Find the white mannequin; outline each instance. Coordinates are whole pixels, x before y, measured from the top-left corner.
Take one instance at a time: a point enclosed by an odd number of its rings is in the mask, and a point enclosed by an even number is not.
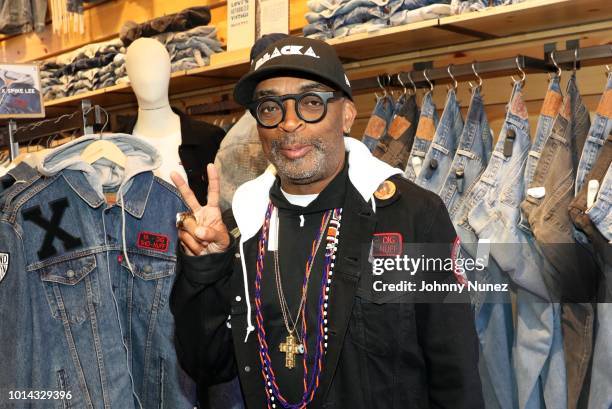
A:
[[[180,117],[171,110],[168,95],[171,67],[170,57],[166,49],[159,41],[149,38],[139,38],[128,47],[126,55],[126,65],[127,73],[138,102],[138,116],[132,135],[144,138],[159,150],[163,160],[162,167],[154,174],[170,182],[169,174],[172,170],[177,171],[186,178],[184,169],[180,165],[180,159],[178,153],[178,148],[181,143],[181,130]]]

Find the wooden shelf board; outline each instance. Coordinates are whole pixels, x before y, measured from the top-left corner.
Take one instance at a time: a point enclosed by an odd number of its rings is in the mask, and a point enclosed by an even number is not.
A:
[[[425,48],[434,48],[442,46],[463,43],[476,40],[474,36],[438,30],[438,18],[411,24],[383,29],[375,32],[355,34],[347,37],[329,40],[328,43],[334,46],[340,58],[347,62],[396,54],[419,50]]]
[[[502,37],[536,31],[540,31],[569,26],[574,26],[601,21],[612,20],[612,9],[610,0],[532,0],[522,3],[490,8],[483,11],[442,18],[439,21],[441,30],[456,29],[468,30],[482,33],[491,37]]]

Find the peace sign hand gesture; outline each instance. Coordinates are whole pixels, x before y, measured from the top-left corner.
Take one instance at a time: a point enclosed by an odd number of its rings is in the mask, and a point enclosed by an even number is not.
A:
[[[206,206],[201,206],[194,194],[185,181],[178,173],[172,172],[171,179],[181,194],[182,197],[189,207],[195,218],[185,218],[179,230],[179,238],[187,254],[193,256],[197,256],[224,252],[229,247],[230,239],[227,228],[223,222],[219,205],[219,197],[220,193],[219,178],[216,168],[213,164],[208,164],[207,168],[208,182],[208,202]]]

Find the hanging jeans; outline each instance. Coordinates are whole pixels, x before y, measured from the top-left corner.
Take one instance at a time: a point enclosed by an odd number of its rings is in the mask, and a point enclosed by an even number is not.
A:
[[[452,219],[466,194],[476,182],[487,165],[492,149],[492,135],[484,108],[483,100],[479,88],[474,88],[464,128],[460,138],[457,150],[439,194],[446,206]]]
[[[394,102],[392,97],[388,95],[383,96],[378,98],[376,104],[368,122],[366,129],[362,138],[362,142],[368,147],[370,151],[374,150],[379,141],[386,133],[394,111]]]
[[[587,212],[591,220],[596,226],[599,231],[608,241],[612,242],[612,171],[609,167],[607,173],[600,187],[597,198],[592,208],[590,208]]]
[[[601,148],[604,144],[607,136],[612,132],[612,72],[609,72],[606,87],[603,93],[598,106],[581,155],[578,167],[575,186],[575,192],[577,195],[585,181],[586,175],[590,172],[592,167],[596,161]]]
[[[433,102],[433,98],[431,93],[426,93],[422,102],[421,111],[413,145],[406,166],[404,176],[414,182],[421,171],[423,161],[433,139],[438,122],[438,117],[435,104]]]
[[[499,138],[487,167],[480,179],[471,191],[470,196],[475,203],[470,206],[468,222],[480,239],[489,239],[491,243],[491,255],[502,271],[506,272],[519,287],[517,297],[530,296],[541,301],[538,297],[522,290],[526,288],[546,298],[548,294],[542,279],[538,274],[542,259],[531,247],[518,228],[519,213],[518,206],[524,194],[523,175],[531,143],[529,135],[528,114],[522,96],[521,83],[516,83],[509,102],[506,118]],[[547,408],[565,409],[565,399],[558,400],[559,393],[564,393],[565,383],[563,355],[560,334],[559,313],[554,320],[554,306],[547,303],[523,303],[519,311],[516,342],[513,359],[518,391],[518,409],[540,409],[544,396],[555,397],[546,400],[548,404]],[[539,336],[539,348],[532,348]]]
[[[582,150],[589,126],[589,115],[581,100],[573,75],[569,81],[561,112],[555,118],[552,131],[543,148],[529,192],[521,207],[527,217],[543,255],[553,265],[554,269],[546,272],[544,277],[554,298],[576,303],[566,303],[562,305],[562,321],[563,339],[567,371],[568,409],[576,408],[585,382],[592,351],[592,330],[594,313],[590,301],[594,298],[596,291],[597,266],[587,249],[575,243],[573,235],[573,228],[567,209],[574,195],[574,181],[578,159],[578,153]]]
[[[553,122],[561,107],[563,98],[560,87],[560,77],[556,75],[551,78],[547,92],[539,116],[535,135],[532,146],[527,159],[524,180],[525,189],[527,190],[533,178],[540,155],[546,141],[552,129]],[[532,235],[531,229],[525,213],[521,212],[521,219],[519,225],[527,234]]]
[[[475,324],[479,340],[480,351],[479,366],[484,401],[486,409],[513,409],[517,407],[516,382],[512,365],[512,342],[514,335],[511,300],[509,293],[499,292],[471,292],[471,301],[474,308]],[[480,199],[485,190],[473,191],[468,192],[461,208],[455,215],[453,221],[456,230],[461,240],[462,250],[461,257],[474,259],[477,255],[477,237],[467,220],[467,214],[471,207]],[[484,262],[487,268],[481,271],[475,270],[468,274],[468,279],[479,283],[504,284],[508,282],[493,258]]]
[[[414,140],[419,113],[415,95],[409,95],[402,99],[403,103],[395,110],[391,123],[388,128],[387,133],[378,144],[374,151],[375,156],[392,166],[404,169],[408,160]]]
[[[455,91],[452,87],[448,92],[445,106],[432,142],[423,162],[423,170],[416,179],[417,184],[433,192],[438,193],[444,183],[457,148],[459,138],[463,129],[463,120],[457,100]]]

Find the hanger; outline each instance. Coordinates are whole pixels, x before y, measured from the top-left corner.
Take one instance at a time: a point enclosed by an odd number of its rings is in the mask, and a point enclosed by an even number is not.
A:
[[[407,75],[409,82],[410,82],[413,94],[414,95],[416,95],[417,91],[417,89],[416,85],[413,80],[411,74],[411,72],[408,72]]]
[[[562,71],[560,67],[556,61],[554,57],[554,52],[556,51],[552,50],[550,56],[554,66],[556,69],[556,75],[559,77],[561,77]]]
[[[428,77],[427,74],[427,69],[424,69],[423,74],[424,77],[427,82],[428,82],[430,88],[431,89],[427,92],[433,94],[434,89],[434,85]]]
[[[403,96],[406,97],[407,95],[407,90],[405,85],[401,79],[401,73],[398,73],[397,75],[397,79],[403,89]]]
[[[468,83],[471,89],[474,91],[474,90],[482,88],[483,80],[481,76],[478,73],[475,66],[476,62],[473,62],[471,65],[472,70],[474,74],[478,80],[478,83],[475,85],[473,85],[471,81],[469,82]]]
[[[99,139],[89,144],[80,155],[82,159],[90,165],[103,158],[108,160],[124,168],[126,167],[127,159],[126,155],[114,144],[108,140],[103,139],[102,134],[109,121],[109,116],[107,111],[100,107],[100,109],[106,114],[106,119],[104,124],[99,133]]]
[[[450,77],[453,82],[453,85],[448,88],[450,92],[451,88],[456,91],[458,86],[458,83],[456,79],[452,73],[451,69],[453,65],[454,64],[449,64],[447,68],[447,71]]]
[[[526,78],[526,74],[524,70],[522,68],[519,62],[519,56],[517,56],[515,61],[518,69],[521,74],[521,76],[520,80],[516,80],[513,75],[511,77],[514,83],[515,84],[520,83],[522,87],[523,86],[524,86]]]
[[[383,85],[381,82],[381,75],[377,76],[377,82],[379,86],[383,91],[384,93],[382,97],[383,98],[387,96],[388,95],[387,90]],[[380,98],[376,92],[374,94],[377,99],[380,99],[381,97]]]
[[[578,53],[579,51],[577,47],[575,50],[574,48],[574,52],[573,69],[573,73],[575,76],[578,66],[577,68],[578,62]]]

